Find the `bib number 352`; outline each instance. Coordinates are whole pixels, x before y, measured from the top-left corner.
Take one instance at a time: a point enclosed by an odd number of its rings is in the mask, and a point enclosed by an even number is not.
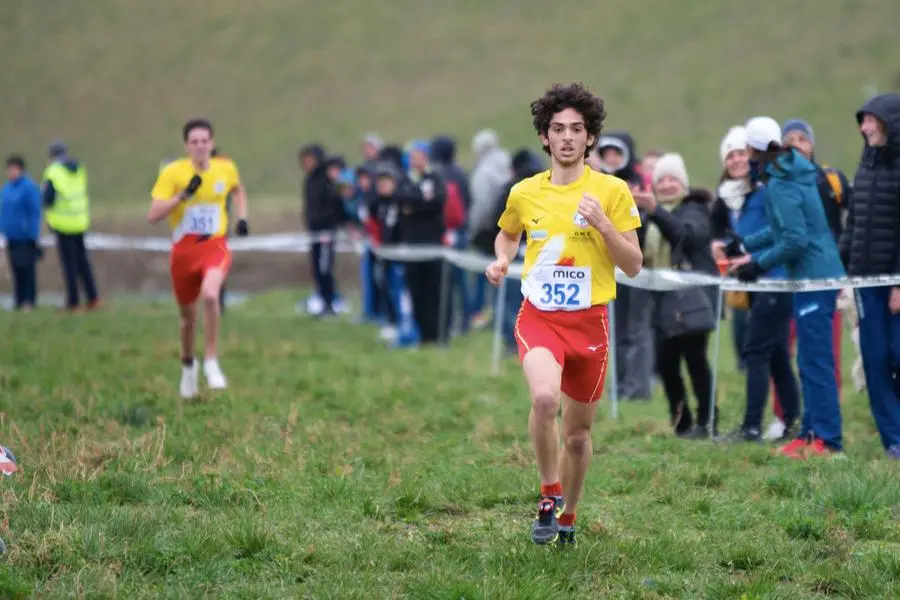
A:
[[[579,267],[554,267],[537,275],[537,284],[534,297],[530,298],[537,308],[544,310],[561,310],[570,311],[591,308],[591,273],[589,268]]]
[[[547,305],[575,307],[579,305],[577,297],[580,291],[580,285],[575,283],[545,283],[541,285],[542,294],[541,303]]]

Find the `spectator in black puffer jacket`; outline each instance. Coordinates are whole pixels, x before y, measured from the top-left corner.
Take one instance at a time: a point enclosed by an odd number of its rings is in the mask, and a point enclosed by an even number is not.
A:
[[[319,144],[313,144],[300,149],[299,158],[306,177],[303,187],[304,193],[304,211],[307,230],[313,238],[310,255],[313,274],[318,294],[323,304],[323,311],[313,310],[315,314],[334,314],[334,304],[337,296],[333,274],[335,253],[335,238],[338,227],[346,221],[343,204],[334,181],[329,178],[329,167],[340,169],[336,160],[326,161],[324,149]]]
[[[865,145],[855,179],[848,217],[840,242],[841,257],[850,276],[900,274],[900,94],[883,94],[868,100],[856,114]],[[871,408],[884,448],[892,458],[900,460],[900,287],[858,288],[860,344]]]
[[[440,175],[430,164],[430,144],[420,140],[411,144],[409,155],[409,170],[406,178],[417,187],[419,193],[405,197],[400,206],[400,235],[403,244],[441,246],[444,233],[444,205],[446,198],[446,187]],[[440,321],[443,261],[439,259],[406,263],[405,268],[406,283],[412,298],[415,318],[420,330],[422,344],[446,342],[446,338],[440,339],[441,329]]]

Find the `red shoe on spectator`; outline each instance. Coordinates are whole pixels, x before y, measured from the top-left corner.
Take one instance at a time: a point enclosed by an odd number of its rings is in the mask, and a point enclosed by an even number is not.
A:
[[[824,441],[816,437],[806,448],[806,456],[809,457],[818,456],[832,458],[844,458],[846,455],[842,452],[826,445]]]
[[[797,438],[783,446],[778,451],[780,454],[788,458],[797,459],[805,459],[805,451],[810,445],[808,438]]]

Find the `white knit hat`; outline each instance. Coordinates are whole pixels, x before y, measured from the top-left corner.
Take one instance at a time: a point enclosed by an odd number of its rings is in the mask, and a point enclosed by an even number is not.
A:
[[[681,155],[676,153],[668,153],[661,156],[657,161],[652,174],[652,183],[655,186],[661,178],[667,175],[673,176],[680,181],[686,190],[689,188],[689,179],[685,163]]]
[[[721,141],[719,150],[720,160],[723,166],[728,156],[732,151],[739,150],[746,150],[747,144],[747,136],[746,129],[742,126],[733,126],[728,131]]]
[[[746,124],[747,145],[751,148],[760,151],[766,151],[772,142],[780,146],[782,141],[780,124],[770,117],[760,116],[749,119]]]

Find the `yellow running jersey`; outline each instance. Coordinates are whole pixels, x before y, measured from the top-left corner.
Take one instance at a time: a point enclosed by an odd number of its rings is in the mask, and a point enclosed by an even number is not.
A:
[[[202,179],[202,183],[192,198],[176,207],[168,217],[169,224],[173,231],[174,240],[177,241],[186,235],[211,236],[225,235],[228,230],[228,220],[226,206],[228,197],[240,184],[239,172],[234,162],[227,158],[214,157],[210,161],[210,167],[204,172],[198,173]],[[182,158],[167,164],[160,173],[151,193],[152,198],[169,199],[185,189],[196,171],[190,159]]]
[[[585,166],[583,176],[569,185],[557,185],[550,183],[550,170],[525,179],[513,186],[498,224],[503,231],[513,234],[526,233],[527,239],[522,286],[523,296],[538,309],[546,311],[575,311],[610,302],[616,295],[615,266],[601,234],[587,223],[577,210],[584,192],[594,197],[617,230],[624,233],[641,227],[639,213],[628,185],[621,179],[594,171]]]

